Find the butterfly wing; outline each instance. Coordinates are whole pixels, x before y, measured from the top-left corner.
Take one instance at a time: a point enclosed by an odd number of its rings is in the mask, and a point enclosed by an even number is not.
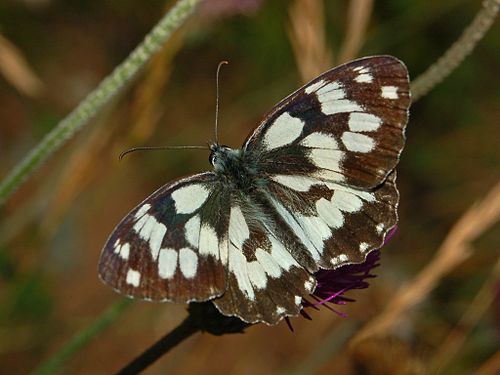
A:
[[[388,231],[393,228],[397,221],[397,207],[399,195],[395,183],[396,174],[394,170],[378,188],[367,191],[353,188],[333,182],[304,177],[276,178],[266,186],[266,194],[269,210],[276,213],[275,220],[278,224],[281,232],[289,238],[295,238],[295,246],[289,246],[294,257],[300,257],[300,264],[313,273],[319,269],[333,269],[342,265],[363,262],[370,251],[381,247]]]
[[[278,232],[271,218],[265,215],[263,208],[257,200],[251,200],[249,196],[244,197],[236,193],[233,197],[230,211],[228,232],[229,246],[227,268],[227,290],[222,296],[212,301],[224,315],[235,316],[249,323],[262,322],[269,324],[275,324],[286,316],[295,316],[299,314],[303,297],[311,293],[317,285],[314,277],[293,257],[288,248],[290,242]]]
[[[395,185],[395,168],[405,141],[404,133],[410,101],[408,73],[404,65],[392,56],[377,56],[357,60],[328,71],[286,98],[274,108],[244,144],[244,151],[254,158],[261,178],[266,181],[254,200],[263,199],[262,206],[266,208],[266,215],[273,217],[278,233],[285,233],[292,243],[287,248],[294,258],[311,273],[321,268],[331,269],[345,264],[362,262],[370,251],[381,246],[386,235],[397,221],[398,192]]]
[[[99,264],[99,274],[102,280],[119,292],[128,296],[150,300],[183,302],[202,301],[224,294],[226,282],[225,265],[227,258],[227,231],[229,212],[229,191],[219,184],[214,173],[202,173],[171,183],[159,189],[130,212],[115,229],[108,240],[102,252]]]
[[[283,242],[256,212],[260,208],[250,203],[244,193],[232,190],[212,173],[204,173],[187,178],[162,187],[131,211],[115,229],[104,247],[99,264],[99,274],[102,280],[119,292],[132,297],[150,300],[183,302],[212,300],[225,315],[236,316],[247,322],[264,322],[275,325],[282,317],[299,314],[303,296],[311,292],[315,286],[315,280],[287,251]]]
[[[265,118],[244,144],[244,150],[260,154],[259,170],[264,174],[304,175],[363,189],[373,188],[382,183],[396,165],[405,140],[404,132],[408,117],[408,108],[410,103],[409,82],[407,69],[402,62],[392,56],[376,56],[356,60],[333,69],[324,73],[280,102]]]

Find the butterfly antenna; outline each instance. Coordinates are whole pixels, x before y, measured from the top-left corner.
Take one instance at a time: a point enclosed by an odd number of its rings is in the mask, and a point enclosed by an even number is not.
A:
[[[216,73],[216,99],[215,120],[215,140],[218,145],[218,122],[219,102],[219,76],[220,70],[222,66],[228,64],[228,62],[226,61],[221,61],[218,65]]]
[[[120,161],[128,154],[138,151],[162,150],[183,149],[202,149],[207,150],[207,146],[186,145],[184,146],[151,146],[135,147],[124,151],[120,153],[119,158]]]

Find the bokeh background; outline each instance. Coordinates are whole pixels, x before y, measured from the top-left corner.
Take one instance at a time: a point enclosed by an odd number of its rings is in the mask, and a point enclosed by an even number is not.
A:
[[[237,148],[270,107],[316,74],[345,60],[372,54],[391,54],[405,61],[413,79],[428,68],[456,40],[480,8],[481,1],[447,0],[428,2],[413,0],[345,1],[293,0],[207,0],[167,43],[146,68],[95,119],[64,146],[14,194],[0,212],[0,373],[28,374],[62,347],[71,338],[121,298],[98,281],[96,268],[101,248],[116,223],[152,190],[174,178],[209,168],[207,153],[194,150],[135,153],[119,163],[118,154],[129,147],[147,145],[202,145],[213,138],[215,91],[215,68],[220,60],[230,61],[221,73],[220,138],[224,143]],[[275,327],[253,326],[243,334],[216,337],[200,333],[187,340],[149,369],[147,374],[289,374],[423,374],[439,368],[441,374],[468,374],[480,369],[490,371],[498,361],[500,318],[498,264],[500,241],[499,225],[476,216],[477,232],[466,246],[470,256],[447,268],[436,284],[382,336],[349,346],[348,342],[364,324],[380,316],[399,290],[419,282],[415,277],[431,263],[455,224],[474,203],[482,200],[499,180],[500,31],[498,21],[467,60],[452,75],[412,106],[406,145],[397,173],[401,197],[399,230],[383,251],[381,263],[369,289],[348,293],[357,301],[337,309],[349,315],[345,319],[326,309],[310,312],[313,319],[292,318],[293,334],[284,322]],[[2,177],[140,42],[174,1],[2,0],[0,4],[0,173]],[[136,302],[65,364],[61,373],[101,375],[114,372],[185,318],[185,306]]]

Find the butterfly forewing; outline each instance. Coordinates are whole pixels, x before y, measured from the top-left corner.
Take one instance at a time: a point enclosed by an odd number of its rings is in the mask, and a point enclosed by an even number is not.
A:
[[[357,60],[333,69],[323,74],[282,101],[266,116],[261,124],[246,142],[244,148],[261,153],[261,173],[272,175],[276,174],[305,175],[360,188],[373,188],[380,184],[395,167],[404,144],[404,131],[407,120],[410,100],[408,74],[406,68],[398,59],[388,56],[379,56]]]
[[[221,295],[225,289],[225,262],[227,258],[227,248],[223,246],[229,211],[229,191],[217,183],[214,173],[204,173],[187,178],[161,188],[132,210],[115,229],[104,248],[99,265],[99,273],[102,280],[118,291],[129,296],[150,300],[183,302],[194,301],[202,301]]]

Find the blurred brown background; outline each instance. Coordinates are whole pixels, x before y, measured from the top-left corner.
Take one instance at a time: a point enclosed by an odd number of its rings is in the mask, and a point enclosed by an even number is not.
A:
[[[342,61],[372,54],[392,54],[406,63],[413,78],[423,72],[455,41],[482,5],[480,1],[446,0],[431,3],[414,0],[340,1],[209,0],[179,29],[147,67],[105,110],[52,157],[1,209],[0,238],[0,373],[28,374],[120,297],[98,281],[96,267],[101,248],[116,223],[135,205],[159,186],[174,178],[209,168],[207,153],[191,150],[137,153],[118,163],[118,154],[130,146],[203,144],[213,138],[216,66],[221,59],[231,62],[221,73],[220,140],[237,148],[267,110],[306,80]],[[399,231],[384,249],[381,265],[369,289],[348,294],[358,301],[338,309],[349,315],[344,319],[325,309],[311,312],[313,320],[291,319],[296,332],[291,333],[283,322],[276,327],[254,326],[244,334],[216,337],[200,333],[180,345],[146,372],[150,374],[276,374],[281,373],[362,374],[422,374],[443,364],[439,374],[468,374],[498,358],[500,304],[493,296],[500,291],[500,280],[491,275],[500,251],[499,225],[481,225],[475,241],[466,245],[472,255],[446,273],[432,290],[381,338],[369,339],[348,349],[347,342],[363,324],[380,315],[402,285],[415,283],[415,276],[429,264],[454,225],[473,203],[483,198],[499,179],[499,102],[500,34],[497,22],[468,59],[451,76],[412,106],[407,144],[397,171],[401,197]],[[2,177],[136,46],[173,2],[165,1],[4,0],[0,2],[0,173]],[[186,316],[184,306],[137,302],[65,365],[63,374],[111,374],[175,326]],[[457,337],[449,336],[458,322],[470,313],[478,315]],[[448,358],[438,357],[455,343],[459,344]]]

